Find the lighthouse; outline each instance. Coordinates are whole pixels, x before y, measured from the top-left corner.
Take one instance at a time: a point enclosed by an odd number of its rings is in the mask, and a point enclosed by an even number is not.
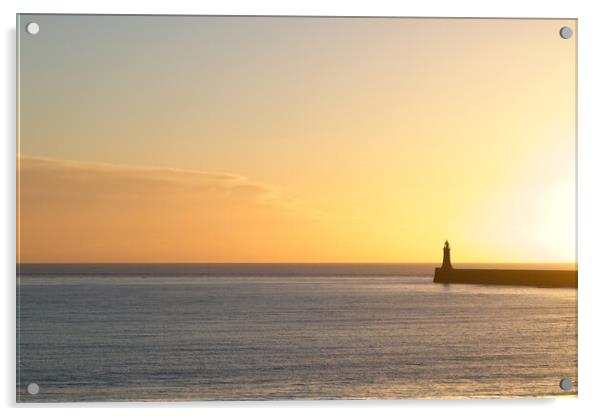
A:
[[[453,268],[451,264],[449,243],[446,239],[443,250],[443,262],[441,268],[443,270],[448,270]]]

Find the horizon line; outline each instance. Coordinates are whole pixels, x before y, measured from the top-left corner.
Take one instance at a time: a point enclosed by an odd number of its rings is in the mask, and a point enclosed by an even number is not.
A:
[[[152,262],[130,261],[106,262],[105,261],[97,262],[16,262],[16,266],[23,265],[183,265],[206,264],[231,264],[236,265],[247,264],[251,265],[256,264],[307,264],[311,265],[322,264],[377,264],[381,265],[386,264],[420,264],[424,265],[439,264],[442,261],[387,261],[383,262],[371,261],[366,262],[358,261],[345,262],[343,261],[321,262],[278,261],[274,262],[246,262],[242,261],[238,262],[195,261],[187,262]],[[474,262],[468,261],[462,262],[454,262],[454,264],[573,264],[577,265],[578,261],[491,261],[487,262],[479,261]]]

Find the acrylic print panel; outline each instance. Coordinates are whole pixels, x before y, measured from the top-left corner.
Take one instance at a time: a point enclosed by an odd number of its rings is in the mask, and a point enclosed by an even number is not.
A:
[[[576,133],[576,20],[178,16],[22,15],[18,17],[18,117],[17,400],[23,402],[190,400],[459,398],[577,396]]]

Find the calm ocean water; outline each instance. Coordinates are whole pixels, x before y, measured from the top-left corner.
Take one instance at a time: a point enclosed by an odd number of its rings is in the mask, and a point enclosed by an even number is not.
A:
[[[17,401],[30,402],[45,401],[289,399],[364,399],[498,397],[575,395],[577,390],[577,290],[467,285],[439,285],[432,283],[432,266],[409,265],[251,266],[206,266],[201,270],[190,265],[170,270],[168,266],[117,268],[21,268],[18,287]],[[561,377],[570,377],[576,385],[572,392],[563,392],[558,385]],[[25,389],[30,382],[40,385],[39,395],[29,395]]]

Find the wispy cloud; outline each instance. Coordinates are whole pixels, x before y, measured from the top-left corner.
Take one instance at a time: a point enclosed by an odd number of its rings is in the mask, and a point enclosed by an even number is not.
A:
[[[276,206],[286,206],[286,200],[274,187],[236,174],[165,168],[142,167],[60,160],[27,156],[20,156],[19,161],[19,170],[20,190],[27,195],[34,192],[65,194],[77,193],[92,194],[99,199],[116,196],[133,197],[149,190],[177,194],[184,191],[190,197],[206,196],[253,201],[259,204],[272,203]]]
[[[298,236],[308,224],[315,222],[310,210],[304,211],[300,205],[271,185],[234,174],[163,168],[140,167],[58,160],[27,156],[20,156],[19,161],[19,253],[20,261],[150,261],[228,261],[232,258],[253,259],[261,253],[267,254],[270,245]]]

